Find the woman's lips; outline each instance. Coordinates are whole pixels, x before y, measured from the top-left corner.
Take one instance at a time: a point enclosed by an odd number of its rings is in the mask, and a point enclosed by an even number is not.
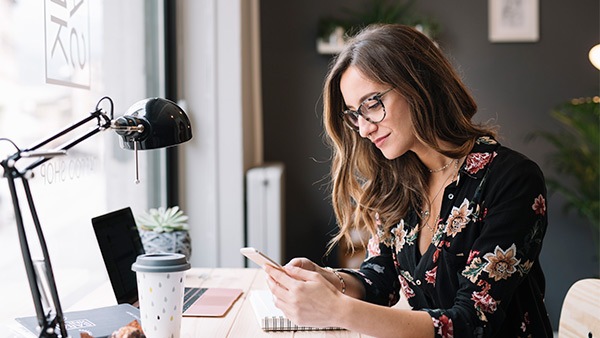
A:
[[[373,143],[374,143],[376,147],[381,148],[382,145],[385,141],[389,135],[385,135],[385,136],[380,137],[374,140]]]

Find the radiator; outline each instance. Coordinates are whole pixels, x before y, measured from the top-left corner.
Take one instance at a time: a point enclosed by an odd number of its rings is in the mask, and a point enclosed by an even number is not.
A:
[[[284,166],[280,163],[273,163],[249,169],[246,174],[246,245],[254,247],[280,263],[284,263]]]

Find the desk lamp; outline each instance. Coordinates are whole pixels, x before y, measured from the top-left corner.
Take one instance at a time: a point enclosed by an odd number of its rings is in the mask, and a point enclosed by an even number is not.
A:
[[[39,330],[39,337],[68,337],[47,247],[33,200],[28,180],[34,176],[32,170],[53,157],[66,154],[69,149],[99,132],[109,129],[114,130],[120,137],[121,148],[135,150],[136,183],[140,182],[139,177],[137,150],[142,150],[168,147],[191,140],[192,136],[190,120],[183,110],[173,102],[160,98],[151,98],[140,101],[131,106],[123,116],[113,120],[113,101],[108,97],[103,97],[97,104],[95,110],[82,120],[62,130],[56,134],[27,149],[21,149],[13,142],[4,138],[0,139],[9,142],[16,148],[16,152],[0,162],[4,170],[3,176],[7,178],[14,209],[20,245],[30,289],[35,307]],[[32,259],[30,247],[27,238],[15,183],[19,178],[22,182],[25,195],[43,258],[36,260]],[[48,150],[42,148],[93,120],[98,124],[94,128],[57,148]],[[24,158],[31,158],[35,161],[21,170],[16,167],[17,162]],[[111,107],[108,113],[99,108],[103,101],[107,101]]]

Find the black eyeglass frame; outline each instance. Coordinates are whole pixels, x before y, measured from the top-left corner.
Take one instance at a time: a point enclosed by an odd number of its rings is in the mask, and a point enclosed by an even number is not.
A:
[[[350,120],[352,116],[356,118],[357,122],[360,115],[367,121],[373,124],[377,124],[384,120],[387,114],[385,107],[382,101],[382,97],[389,92],[393,90],[393,88],[390,88],[382,92],[376,94],[363,100],[356,110],[348,109],[344,110],[341,115],[346,125],[355,131],[359,131],[358,125],[351,122]],[[361,109],[367,102],[373,100],[377,101],[377,104],[381,105],[383,112],[382,118],[376,121],[367,116],[362,113]]]

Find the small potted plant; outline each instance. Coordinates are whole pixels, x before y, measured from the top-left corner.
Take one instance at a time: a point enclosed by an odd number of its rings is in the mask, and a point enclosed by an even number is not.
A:
[[[168,208],[161,207],[157,208],[152,208],[136,217],[136,221],[144,249],[146,253],[168,252],[184,254],[189,261],[191,253],[191,239],[188,231],[189,227],[187,223],[188,218],[178,206]]]

